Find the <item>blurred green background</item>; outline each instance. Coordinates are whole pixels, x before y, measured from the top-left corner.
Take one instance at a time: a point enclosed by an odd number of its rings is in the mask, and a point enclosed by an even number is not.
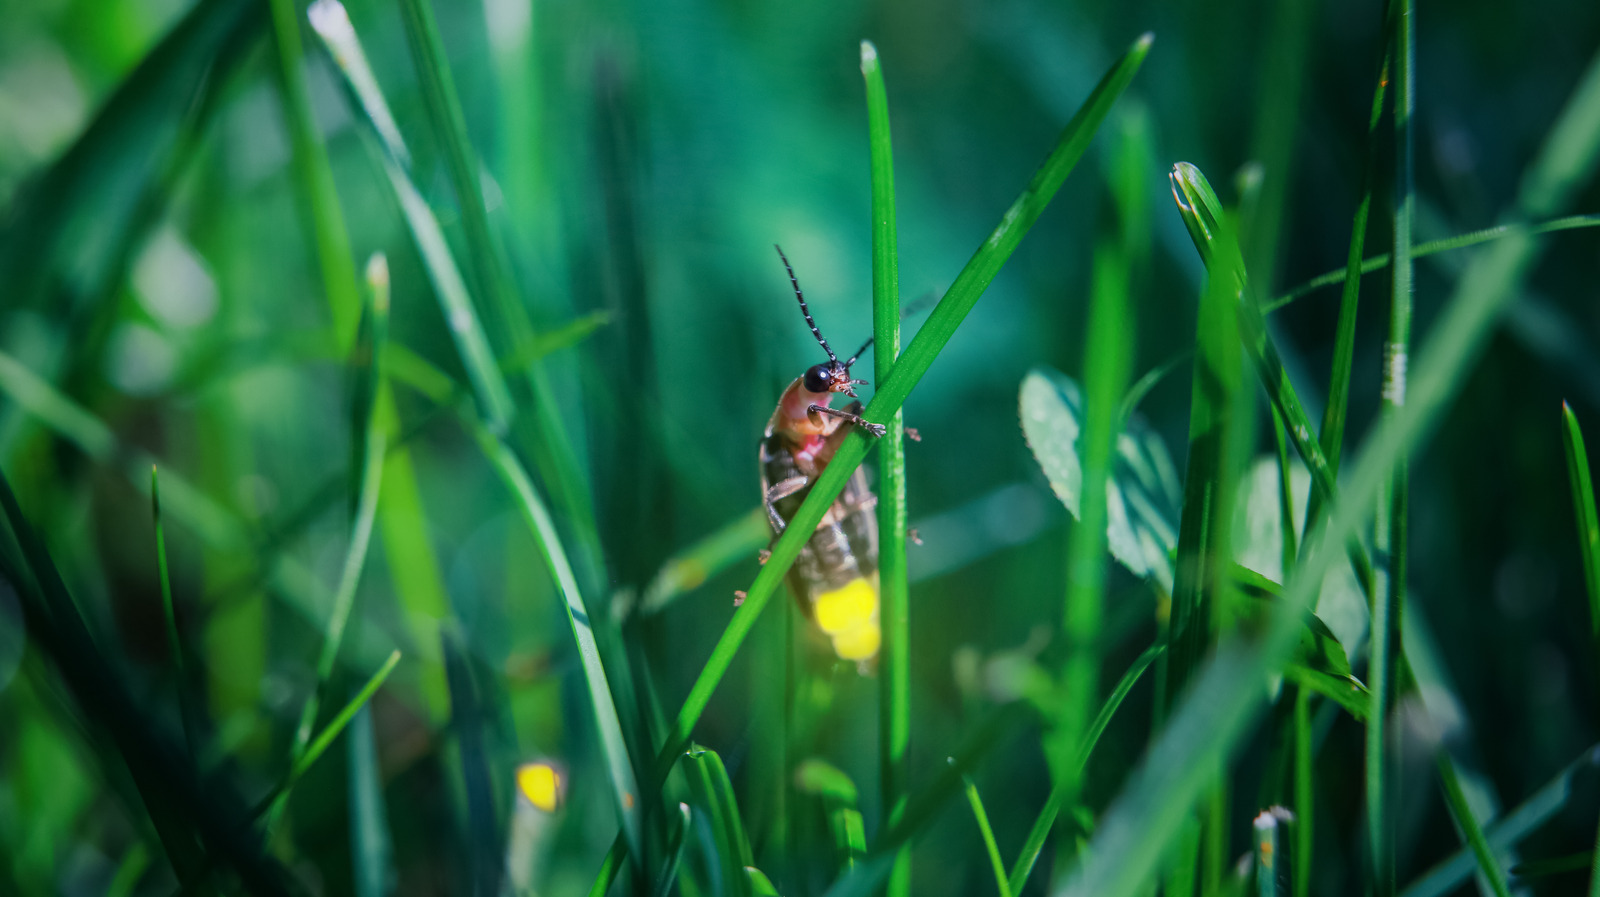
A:
[[[1164,171],[1181,159],[1205,169],[1230,203],[1233,171],[1263,162],[1277,250],[1253,275],[1275,294],[1344,263],[1381,40],[1379,4],[1208,2],[649,3],[489,0],[434,6],[481,176],[489,222],[536,332],[561,337],[538,361],[578,465],[563,483],[536,469],[597,616],[597,633],[627,718],[671,717],[756,571],[757,440],[783,386],[820,358],[770,245],[783,244],[823,332],[837,346],[856,346],[870,331],[869,171],[858,41],[875,41],[888,81],[897,171],[902,296],[909,302],[947,287],[1108,65],[1142,31],[1157,36],[1147,63],[1079,168],[906,405],[909,514],[924,543],[911,549],[913,781],[926,780],[995,698],[987,658],[1047,648],[1059,620],[1067,521],[1020,435],[1016,390],[1032,366],[1079,374],[1091,248],[1109,207],[1103,153],[1130,127],[1149,135],[1152,256],[1137,291],[1136,376],[1190,348],[1202,266],[1167,196]],[[0,460],[103,649],[154,724],[179,732],[179,690],[200,702],[210,771],[255,801],[282,775],[347,547],[352,445],[349,345],[330,313],[267,5],[243,0],[10,0],[0,12]],[[540,831],[538,893],[586,890],[617,827],[581,666],[558,594],[515,502],[458,418],[398,380],[392,404],[407,440],[387,465],[380,517],[334,683],[346,697],[398,646],[406,657],[372,705],[369,742],[336,745],[296,789],[272,848],[310,893],[351,892],[353,770],[377,771],[399,894],[468,893],[505,854],[517,763],[549,758],[563,770],[567,799]],[[1587,229],[1558,235],[1412,473],[1412,617],[1436,647],[1449,733],[1498,807],[1516,804],[1599,739],[1597,676],[1557,419],[1563,398],[1592,429],[1600,424],[1600,243]],[[1579,0],[1422,4],[1417,25],[1418,240],[1492,225],[1600,41],[1600,6]],[[0,893],[172,894],[177,882],[45,657],[23,648],[15,600],[0,592]],[[385,252],[392,275],[389,341],[462,385],[467,378],[363,116],[298,8],[308,94],[349,236],[349,264]],[[726,761],[760,860],[773,815],[761,776],[783,695],[785,604],[770,609],[694,733]],[[396,4],[351,0],[348,11],[412,156],[411,175],[462,259],[463,221]],[[877,827],[877,682],[826,660],[805,637],[807,747],[856,779],[869,832]],[[1358,889],[1361,727],[1339,718],[1319,772],[1318,894]],[[915,894],[989,893],[993,885],[970,815],[953,801],[915,847]],[[1036,736],[1008,740],[978,776],[1001,846],[1014,853],[1048,788]],[[1279,346],[1316,419],[1331,357],[1337,291],[1323,290],[1272,316]],[[1460,844],[1423,767],[1402,785],[1401,882]],[[1118,567],[1109,587],[1107,682],[1154,637],[1156,600]],[[1377,412],[1385,280],[1369,278],[1358,338],[1348,453]],[[1113,795],[1148,737],[1149,687],[1139,687],[1089,772],[1091,806]],[[177,620],[191,663],[181,683],[168,654],[148,496],[150,461],[160,464]],[[649,587],[668,560],[731,525],[736,551],[715,575],[666,598]],[[1591,846],[1597,788],[1585,778],[1568,808],[1525,843],[1526,857],[1568,854]],[[1183,469],[1189,366],[1180,364],[1139,406]],[[1416,333],[1424,340],[1462,262],[1459,253],[1418,262]],[[819,893],[833,876],[800,834],[783,893]],[[566,495],[594,505],[600,552],[586,557]],[[1375,208],[1368,247],[1388,245],[1387,209]],[[525,410],[512,432],[539,445],[539,417]],[[1572,206],[1600,211],[1600,187],[1590,183]],[[1566,894],[1578,880],[1554,876],[1534,887]]]

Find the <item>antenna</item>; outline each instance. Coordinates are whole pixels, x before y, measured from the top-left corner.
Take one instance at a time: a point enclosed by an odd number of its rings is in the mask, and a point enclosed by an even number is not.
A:
[[[821,334],[810,313],[790,263],[779,245],[773,244],[787,271],[795,293],[805,319],[816,339],[829,356],[831,361],[837,362],[837,358],[826,340]]]
[[[874,341],[875,337],[869,337],[866,341],[849,360],[844,364],[847,370],[853,365]]]

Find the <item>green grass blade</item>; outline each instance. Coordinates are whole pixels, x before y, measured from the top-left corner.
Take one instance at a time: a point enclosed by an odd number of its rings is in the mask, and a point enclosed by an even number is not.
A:
[[[1473,817],[1454,767],[1441,752],[1438,759],[1437,766],[1448,807],[1476,860],[1481,873],[1488,882],[1495,897],[1510,897],[1505,875],[1500,869],[1481,827]]]
[[[171,587],[159,493],[159,479],[156,466],[151,465],[151,491],[152,513],[155,532],[158,571],[169,650],[176,679],[180,714],[185,742],[192,762],[199,762],[200,754],[198,746],[197,717],[190,693],[190,685],[184,649],[178,627]]]
[[[906,555],[907,525],[903,413],[895,410],[879,443],[880,483],[878,489],[880,612],[880,778],[885,827],[894,825],[904,813],[908,787],[910,720],[909,608]],[[874,379],[881,383],[889,377],[900,351],[900,307],[892,144],[885,84],[877,50],[870,41],[861,41],[861,70],[865,84],[871,179],[871,222],[873,267]],[[886,892],[889,897],[905,897],[910,893],[911,855],[909,845],[898,853]]]
[[[346,12],[336,0],[317,0],[309,10],[309,19],[367,115],[367,121],[383,142],[382,164],[423,261],[482,414],[496,433],[505,433],[513,413],[513,403],[481,321],[472,304],[466,283],[457,267],[436,217],[405,171],[406,156],[397,131],[390,132],[393,119]]]
[[[774,885],[762,871],[754,867],[746,867],[745,871],[750,883],[754,897],[779,897],[779,893]]]
[[[986,812],[976,785],[968,775],[963,775],[962,779],[966,796],[983,840],[997,884],[997,889],[1000,897],[1011,897],[1012,893],[1007,877],[1005,867]]]
[[[668,839],[666,859],[659,872],[651,892],[654,897],[669,897],[673,885],[676,881],[684,847],[692,820],[692,812],[688,804],[679,802],[679,816],[674,822]]]
[[[1600,652],[1600,513],[1597,513],[1593,486],[1583,437],[1577,417],[1568,404],[1563,402],[1562,410],[1564,443],[1585,579],[1590,604],[1592,636]]]
[[[371,708],[363,704],[350,721],[347,754],[348,798],[350,811],[350,849],[354,897],[386,897],[390,882],[395,879],[394,851],[383,793],[378,753]],[[392,657],[398,660],[398,650]]]
[[[665,562],[656,575],[644,589],[635,612],[645,616],[654,615],[688,592],[701,586],[710,578],[757,553],[772,540],[764,509],[757,507],[687,547]]]
[[[1534,223],[1510,222],[1457,235],[1413,245],[1411,252],[1413,260],[1440,253],[1468,248],[1515,235],[1537,236],[1549,233],[1600,226],[1600,214],[1581,214],[1560,217]],[[1350,269],[1346,268],[1327,272],[1314,278],[1263,304],[1263,312],[1273,312],[1322,288],[1346,283],[1351,275]],[[1362,276],[1388,268],[1393,258],[1388,252],[1362,259],[1359,272]]]
[[[292,163],[306,209],[330,310],[336,346],[342,351],[348,351],[356,340],[362,303],[357,285],[352,251],[326,150],[321,141],[312,108],[311,95],[304,68],[297,0],[269,0],[281,87],[293,150]]]
[[[1372,707],[1367,717],[1364,795],[1371,881],[1370,888],[1380,897],[1395,893],[1394,848],[1397,799],[1389,787],[1392,765],[1386,716],[1395,699],[1396,667],[1403,642],[1401,612],[1404,605],[1407,570],[1408,471],[1404,456],[1396,459],[1385,490],[1379,500],[1373,538],[1374,553],[1380,560],[1373,594],[1369,659],[1369,682]],[[1415,110],[1415,41],[1413,0],[1393,0],[1393,38],[1396,90],[1393,109],[1396,145],[1393,214],[1393,254],[1388,335],[1383,354],[1382,417],[1393,417],[1406,402],[1406,372],[1410,356],[1413,271],[1410,253],[1415,202],[1413,175],[1413,118]],[[1446,777],[1447,795],[1454,776]]]
[[[1145,650],[1133,663],[1104,702],[1078,751],[1077,763],[1080,773],[1086,766],[1101,735],[1127,695],[1152,663],[1165,649],[1164,645],[1156,644]],[[1048,837],[1051,828],[1066,800],[1066,792],[1058,786],[1053,788],[1043,808],[1033,824],[1008,878],[1010,890],[1014,893],[1020,893],[1025,885]]]
[[[841,861],[839,870],[848,872],[867,851],[861,813],[858,808],[858,791],[853,781],[842,771],[820,759],[812,757],[802,761],[795,769],[794,780],[798,792],[818,797],[824,805],[828,825]]]
[[[508,445],[475,419],[466,420],[481,449],[516,500],[551,575],[563,597],[563,609],[577,645],[611,785],[612,796],[626,841],[636,852],[643,844],[640,794],[623,736],[611,688],[596,645],[589,611],[551,517],[524,465]]]
[[[355,362],[358,373],[358,390],[352,413],[356,449],[353,468],[359,471],[351,504],[350,537],[333,606],[326,622],[313,690],[303,707],[291,749],[290,766],[296,768],[309,743],[325,689],[331,678],[353,607],[376,518],[386,451],[386,435],[376,414],[377,398],[383,383],[382,367],[377,361],[387,340],[389,305],[389,284],[386,270],[374,279],[365,332],[358,341]]]
[[[1319,434],[1319,445],[1336,480],[1341,455],[1351,375],[1353,368],[1355,333],[1359,298],[1361,259],[1364,248],[1377,158],[1378,131],[1389,77],[1390,60],[1387,45],[1391,33],[1385,28],[1386,44],[1375,81],[1369,119],[1359,198],[1353,218],[1335,339],[1328,397]],[[1313,529],[1323,507],[1321,493],[1314,493],[1308,502],[1306,530]]]
[[[1309,0],[1291,0],[1274,5],[1272,30],[1266,42],[1260,81],[1260,92],[1251,141],[1251,159],[1260,166],[1261,176],[1257,197],[1250,204],[1249,214],[1241,214],[1239,239],[1248,270],[1263,289],[1275,283],[1279,256],[1279,242],[1294,170],[1305,71],[1312,56],[1307,50],[1315,4]]]
[[[743,835],[736,805],[729,794],[724,794],[716,772],[722,765],[714,752],[694,747],[683,755],[682,765],[693,799],[706,817],[713,840],[713,848],[720,865],[721,893],[743,897],[748,897],[748,879],[742,871],[745,864],[739,845]]]
[[[1537,255],[1536,243],[1527,234],[1513,234],[1497,242],[1473,261],[1454,289],[1417,360],[1405,405],[1392,419],[1382,422],[1364,444],[1345,490],[1290,580],[1285,601],[1274,610],[1269,626],[1257,640],[1227,646],[1210,662],[1099,825],[1086,861],[1059,894],[1087,897],[1132,897],[1153,875],[1152,866],[1172,842],[1207,779],[1193,770],[1226,758],[1255,715],[1260,701],[1259,682],[1290,655],[1302,611],[1309,607],[1337,552],[1368,521],[1393,464],[1420,443],[1461,384],[1461,373],[1475,356]],[[1595,162],[1600,145],[1600,62],[1598,58],[1562,115],[1547,146],[1525,178],[1518,204],[1520,214],[1549,215]]]

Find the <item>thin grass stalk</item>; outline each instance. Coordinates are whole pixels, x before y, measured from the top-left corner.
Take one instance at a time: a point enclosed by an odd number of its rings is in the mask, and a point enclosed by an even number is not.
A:
[[[910,722],[909,609],[906,553],[907,529],[903,412],[896,409],[879,444],[880,485],[878,495],[880,608],[880,779],[885,828],[897,824],[904,812],[908,787]],[[900,351],[900,304],[898,290],[898,263],[892,145],[885,84],[877,50],[870,41],[861,41],[861,69],[865,84],[871,175],[871,219],[873,264],[874,376],[879,383],[888,378]],[[897,854],[886,892],[891,897],[909,896],[911,880],[911,852],[908,844]]]
[[[151,464],[151,497],[158,570],[169,651],[177,684],[177,694],[184,738],[191,762],[198,764],[202,761],[198,745],[198,716],[192,700],[186,657],[176,618],[166,550],[159,491],[159,479],[156,465]]]
[[[1468,248],[1501,239],[1514,234],[1539,235],[1569,230],[1600,226],[1600,214],[1578,214],[1534,222],[1510,222],[1457,235],[1413,245],[1411,255],[1413,260],[1440,253]],[[1275,311],[1322,288],[1347,283],[1352,274],[1347,267],[1319,275],[1264,304],[1261,308],[1265,314]],[[1387,268],[1393,258],[1388,252],[1366,258],[1360,262],[1359,274],[1364,276]]]
[[[1591,635],[1600,653],[1600,516],[1597,512],[1591,476],[1583,436],[1575,414],[1567,403],[1563,402],[1563,435],[1585,579],[1591,614]],[[1590,897],[1600,897],[1600,831],[1597,831],[1596,847],[1590,868]]]
[[[986,850],[997,885],[997,890],[1000,897],[1012,897],[1005,867],[986,812],[977,788],[970,776],[963,774],[962,779],[966,796],[972,811]]]
[[[1267,810],[1260,813],[1253,822],[1254,836],[1254,861],[1257,897],[1284,897],[1286,891],[1281,873],[1283,839],[1282,834],[1282,821],[1274,811]]]
[[[1378,154],[1379,128],[1389,76],[1391,30],[1384,27],[1384,49],[1381,53],[1370,109],[1359,199],[1353,218],[1336,332],[1328,398],[1319,432],[1319,443],[1336,480],[1341,455],[1354,353],[1355,332],[1359,299],[1361,259],[1364,248]],[[1320,494],[1314,493],[1308,500],[1306,530],[1311,531],[1320,515],[1324,501]],[[1390,0],[1386,0],[1384,20],[1388,21]]]
[[[1113,65],[1062,132],[1055,146],[1022,192],[956,278],[886,377],[875,385],[877,391],[862,414],[868,421],[883,422],[899,409],[1078,162],[1115,100],[1122,94],[1141,65],[1154,38],[1145,33]],[[652,784],[662,783],[739,648],[806,541],[867,452],[870,438],[857,429],[843,442],[784,531],[773,544],[770,554],[691,688],[657,757]],[[595,886],[603,890],[610,882],[597,879]]]
[[[1292,471],[1282,415],[1275,406],[1269,406],[1272,422],[1272,433],[1274,440],[1278,473],[1282,579],[1286,579],[1298,552],[1298,535],[1295,523]]]
[[[386,341],[390,298],[386,263],[373,272],[366,333],[358,340],[355,360],[359,374],[358,395],[352,412],[357,476],[351,503],[350,539],[332,609],[326,622],[314,688],[302,709],[290,751],[290,769],[298,766],[309,744],[322,699],[331,678],[353,606],[375,521],[386,453],[386,434],[375,412],[384,377],[379,359]],[[269,819],[269,828],[285,802],[278,802]]]
[[[348,351],[356,341],[362,306],[351,247],[326,150],[318,132],[305,72],[297,0],[269,0],[281,87],[293,150],[292,163],[302,198],[305,203],[329,307],[336,344],[341,351]]]
[[[1480,871],[1487,881],[1495,897],[1511,897],[1505,877],[1493,855],[1493,851],[1479,824],[1473,819],[1455,769],[1442,750],[1438,756],[1436,765],[1446,798],[1446,802],[1468,846],[1475,856]]]
[[[1397,658],[1402,640],[1401,612],[1405,595],[1408,495],[1406,458],[1396,458],[1385,492],[1379,500],[1373,541],[1378,577],[1372,617],[1369,674],[1372,703],[1366,726],[1365,803],[1373,891],[1381,897],[1395,893],[1394,850],[1396,791],[1391,782],[1390,739],[1400,735],[1388,732],[1387,715],[1394,702]],[[1397,0],[1393,19],[1396,92],[1393,109],[1396,149],[1389,331],[1384,348],[1382,416],[1391,419],[1405,403],[1412,304],[1411,234],[1415,203],[1413,179],[1413,138],[1415,41],[1413,0]]]
[[[1159,642],[1143,652],[1130,667],[1105,701],[1080,746],[1075,760],[1079,778],[1086,766],[1101,735],[1129,692],[1156,658],[1164,655],[1165,645]],[[1066,800],[1067,795],[1062,783],[1056,783],[1031,829],[1008,876],[1009,887],[1014,894],[1022,891],[1042,850],[1052,826]]]

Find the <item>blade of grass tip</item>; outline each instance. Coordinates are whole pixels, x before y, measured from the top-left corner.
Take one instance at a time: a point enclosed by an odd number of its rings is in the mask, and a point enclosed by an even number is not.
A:
[[[1166,645],[1158,643],[1146,649],[1133,663],[1105,701],[1080,746],[1076,761],[1080,776],[1087,764],[1100,737],[1127,695],[1156,658],[1164,652]],[[1044,807],[1033,824],[1008,878],[1010,890],[1014,893],[1021,893],[1042,850],[1052,826],[1066,800],[1066,791],[1059,786],[1053,787]]]
[[[1389,740],[1400,736],[1398,728],[1391,734],[1386,723],[1395,695],[1397,654],[1402,643],[1402,620],[1407,564],[1408,471],[1405,457],[1398,457],[1378,503],[1372,546],[1378,563],[1369,649],[1369,684],[1372,706],[1367,718],[1365,762],[1365,800],[1371,885],[1378,897],[1395,893],[1394,851],[1396,798],[1389,781],[1394,768]],[[1393,0],[1396,9],[1393,19],[1396,92],[1393,109],[1396,145],[1390,306],[1388,336],[1385,342],[1381,416],[1393,417],[1406,401],[1406,370],[1409,359],[1412,288],[1411,236],[1414,207],[1412,119],[1415,107],[1414,62],[1414,0]]]
[[[1003,861],[977,787],[970,776],[963,774],[962,779],[966,796],[983,840],[997,884],[997,889],[1000,897],[1008,897],[1012,895]]]
[[[192,700],[184,650],[177,623],[172,593],[162,520],[157,467],[151,464],[151,495],[158,570],[169,649],[177,682],[178,701],[185,742],[191,762],[200,763],[197,727],[198,721]]]
[[[1154,35],[1147,34],[1139,38],[1110,69],[1060,135],[1054,148],[998,225],[971,258],[902,354],[887,378],[876,385],[876,391],[863,416],[877,423],[898,410],[1083,154],[1109,109],[1129,84],[1149,50]],[[821,518],[865,456],[869,438],[858,429],[842,444],[781,536],[773,543],[770,555],[692,686],[656,759],[654,783],[662,782],[737,651]]]
[[[769,878],[760,870],[754,867],[748,867],[744,870],[749,879],[753,894],[757,897],[780,897],[779,893]]]
[[[908,785],[910,720],[909,610],[906,552],[907,531],[903,413],[896,409],[879,444],[880,486],[878,490],[879,561],[881,646],[880,653],[880,779],[885,826],[891,826],[903,816]],[[884,79],[877,50],[871,42],[861,41],[861,70],[865,84],[870,155],[875,381],[886,381],[900,352],[900,304],[898,290],[898,261],[891,133]],[[909,845],[898,852],[886,893],[891,897],[905,897],[910,893],[911,855]]]
[[[1311,690],[1299,686],[1296,691],[1294,713],[1294,809],[1295,813],[1293,862],[1291,880],[1294,897],[1305,897],[1309,894],[1314,843],[1314,772],[1313,763],[1315,748],[1314,733],[1310,714]]]
[[[1413,245],[1411,255],[1414,260],[1440,253],[1472,247],[1513,235],[1539,236],[1549,233],[1600,226],[1600,214],[1580,214],[1555,218],[1534,223],[1511,222]],[[1315,277],[1264,304],[1263,313],[1275,311],[1322,288],[1346,283],[1352,273],[1347,269],[1337,269]],[[1387,268],[1392,259],[1388,252],[1366,258],[1360,263],[1359,274],[1366,275]]]
[[[1510,897],[1508,885],[1481,827],[1473,817],[1454,767],[1441,750],[1436,763],[1448,806],[1463,838],[1472,851],[1481,873],[1486,879],[1495,897]]]
[[[1600,513],[1597,513],[1593,487],[1584,439],[1577,417],[1568,404],[1564,401],[1562,407],[1564,445],[1571,488],[1586,586],[1590,604],[1592,635],[1600,653]]]
[[[1385,27],[1384,49],[1381,53],[1369,115],[1359,199],[1353,218],[1336,332],[1328,398],[1319,434],[1319,443],[1336,480],[1341,455],[1350,381],[1353,369],[1355,330],[1359,300],[1360,273],[1378,154],[1377,148],[1385,94],[1389,79],[1391,30]],[[1315,493],[1308,500],[1306,530],[1312,530],[1324,504],[1320,494]],[[1392,5],[1392,0],[1386,0],[1386,10]],[[1387,10],[1383,20],[1390,19]]]
[[[1367,523],[1394,462],[1421,442],[1463,380],[1460,375],[1479,350],[1538,253],[1537,243],[1526,233],[1512,233],[1475,258],[1456,285],[1419,356],[1404,405],[1396,415],[1380,423],[1365,442],[1341,497],[1291,576],[1284,601],[1274,607],[1263,635],[1248,643],[1230,643],[1213,658],[1100,822],[1084,863],[1057,893],[1063,897],[1131,897],[1154,875],[1152,867],[1174,839],[1206,780],[1194,770],[1227,757],[1254,717],[1261,700],[1259,682],[1288,657],[1302,628],[1301,615],[1308,609],[1340,548]],[[1523,217],[1549,216],[1581,185],[1600,156],[1600,56],[1596,57],[1521,184],[1515,213]]]
[[[668,897],[677,878],[683,850],[691,824],[692,812],[688,804],[680,802],[678,806],[680,816],[672,827],[667,846],[667,859],[661,868],[652,890],[653,897]]]
[[[332,170],[315,121],[309,86],[305,75],[299,19],[296,0],[269,0],[277,53],[280,82],[292,144],[292,162],[309,222],[326,292],[337,347],[346,352],[354,345],[360,320],[362,302],[357,286],[353,255],[334,183]]]

